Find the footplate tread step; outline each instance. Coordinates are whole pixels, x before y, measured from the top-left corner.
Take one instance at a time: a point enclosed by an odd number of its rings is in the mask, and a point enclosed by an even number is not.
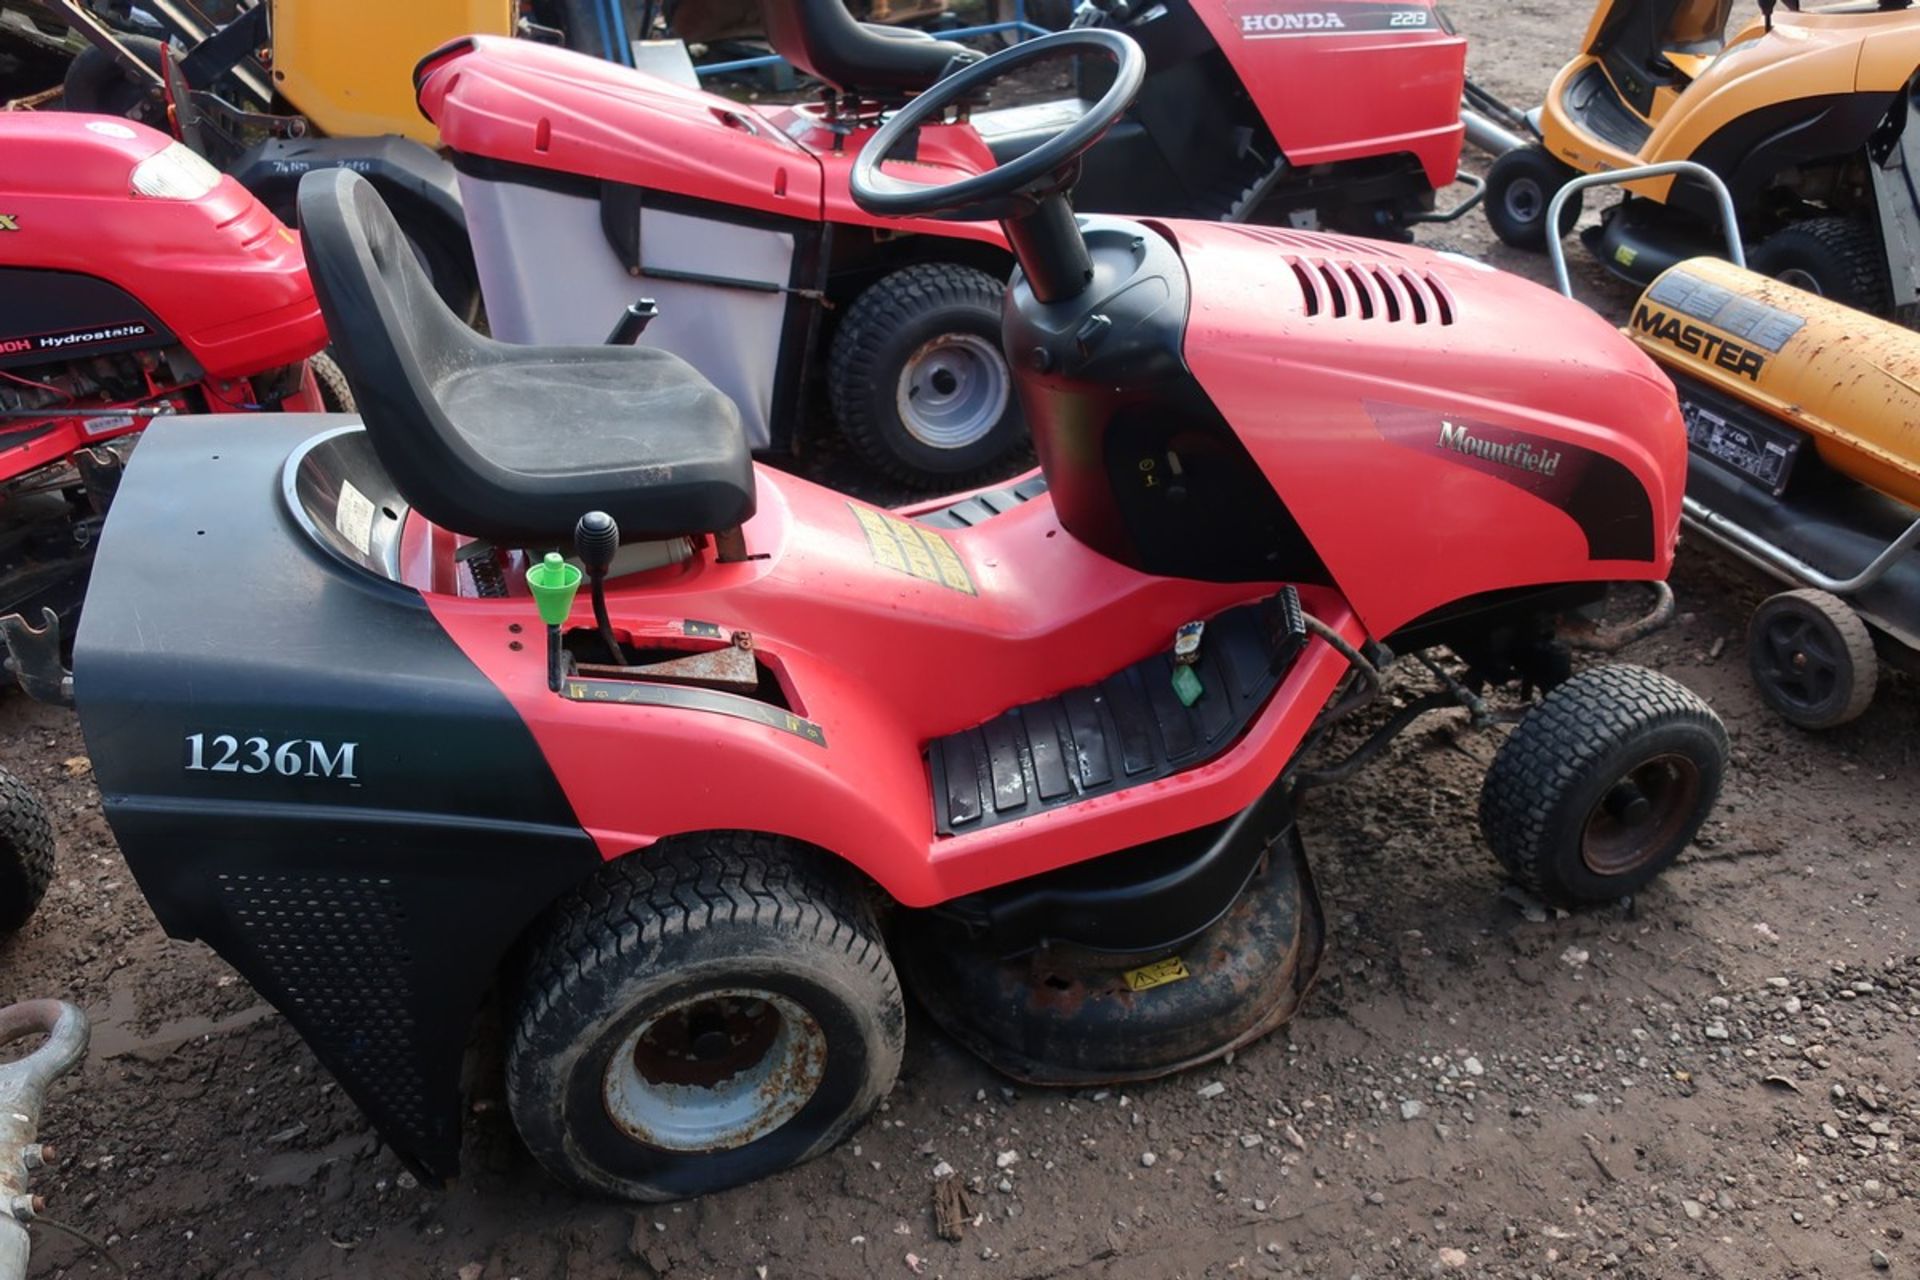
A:
[[[1289,587],[1267,600],[1229,610],[1208,622],[1196,667],[1203,693],[1191,707],[1183,703],[1174,687],[1171,651],[1158,652],[1098,682],[1008,710],[983,724],[936,740],[927,747],[937,831],[944,836],[989,827],[1173,775],[1219,755],[1244,730],[1291,668],[1306,640],[1298,595]]]
[[[1047,483],[1044,477],[1035,475],[1014,486],[980,492],[938,510],[915,517],[918,522],[935,527],[955,529],[972,527],[1047,492]]]

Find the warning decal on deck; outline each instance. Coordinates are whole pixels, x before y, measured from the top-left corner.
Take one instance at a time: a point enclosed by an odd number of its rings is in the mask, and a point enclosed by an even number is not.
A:
[[[978,594],[965,566],[946,539],[936,531],[874,509],[850,502],[849,506],[865,532],[873,560],[884,567],[973,596]]]
[[[1175,955],[1126,972],[1123,977],[1130,990],[1137,992],[1185,979],[1191,976],[1182,959]]]

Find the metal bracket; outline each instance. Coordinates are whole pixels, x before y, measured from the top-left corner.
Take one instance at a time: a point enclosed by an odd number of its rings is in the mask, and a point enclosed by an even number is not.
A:
[[[1894,305],[1899,308],[1920,301],[1920,229],[1920,137],[1920,102],[1908,97],[1907,117],[1898,139],[1884,159],[1872,159],[1867,164],[1880,217]]]
[[[1408,216],[1405,221],[1412,224],[1444,224],[1454,222],[1479,206],[1484,198],[1486,191],[1486,180],[1476,175],[1461,173],[1456,176],[1455,183],[1469,185],[1472,189],[1471,194],[1449,209],[1419,213]]]
[[[73,677],[62,661],[61,629],[58,616],[51,608],[42,608],[42,627],[36,628],[17,613],[0,617],[0,638],[7,648],[6,668],[28,695],[38,701],[69,707],[73,705]]]
[[[582,677],[614,678],[711,688],[740,693],[755,693],[759,686],[759,674],[751,635],[745,631],[735,631],[726,647],[643,665],[609,665],[581,663],[576,668]]]

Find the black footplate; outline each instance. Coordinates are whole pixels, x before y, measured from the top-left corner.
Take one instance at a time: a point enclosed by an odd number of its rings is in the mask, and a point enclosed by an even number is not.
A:
[[[1169,776],[1215,757],[1237,738],[1282,680],[1305,644],[1306,633],[1297,592],[1290,586],[1274,597],[1227,611],[1207,622],[1191,672],[1199,681],[1198,697],[1189,704],[1181,695],[1171,646],[1098,682],[1004,712],[982,725],[936,740],[928,748],[937,831],[944,835],[981,829]]]
[[[1044,476],[1035,475],[1016,485],[982,492],[961,500],[941,509],[915,517],[917,522],[939,528],[965,528],[972,527],[1045,493],[1048,487]]]

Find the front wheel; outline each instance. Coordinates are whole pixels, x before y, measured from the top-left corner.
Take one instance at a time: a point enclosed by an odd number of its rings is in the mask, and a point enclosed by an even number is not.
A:
[[[51,882],[55,861],[55,837],[45,807],[35,793],[10,773],[0,769],[0,933],[8,933],[24,925],[41,902]]]
[[[1485,207],[1488,221],[1498,237],[1509,246],[1537,252],[1545,249],[1547,240],[1546,219],[1552,199],[1564,185],[1579,173],[1538,145],[1530,145],[1502,154],[1490,169],[1486,182]],[[1578,219],[1583,201],[1577,193],[1564,204],[1558,234],[1563,237],[1572,230]]]
[[[858,1125],[889,1091],[897,1075],[904,1041],[904,1009],[898,981],[868,905],[848,875],[818,855],[770,837],[719,833],[656,845],[612,864],[556,911],[551,929],[534,946],[506,1063],[506,1088],[512,1116],[527,1146],[548,1172],[588,1192],[641,1201],[663,1201],[700,1195],[762,1178],[825,1152]]]
[[[1729,742],[1719,717],[1695,693],[1665,675],[1634,665],[1591,668],[1560,685],[1530,711],[1500,748],[1484,780],[1480,801],[1480,823],[1491,850],[1514,879],[1549,903],[1570,908],[1605,903],[1638,891],[1671,864],[1692,840],[1717,799],[1725,769]]]
[[[972,481],[990,479],[1026,445],[1027,431],[1001,344],[1003,284],[980,270],[949,263],[926,263],[897,270],[866,289],[852,304],[834,337],[829,355],[828,388],[834,414],[845,436],[868,462],[891,478],[923,489],[952,490]]]

